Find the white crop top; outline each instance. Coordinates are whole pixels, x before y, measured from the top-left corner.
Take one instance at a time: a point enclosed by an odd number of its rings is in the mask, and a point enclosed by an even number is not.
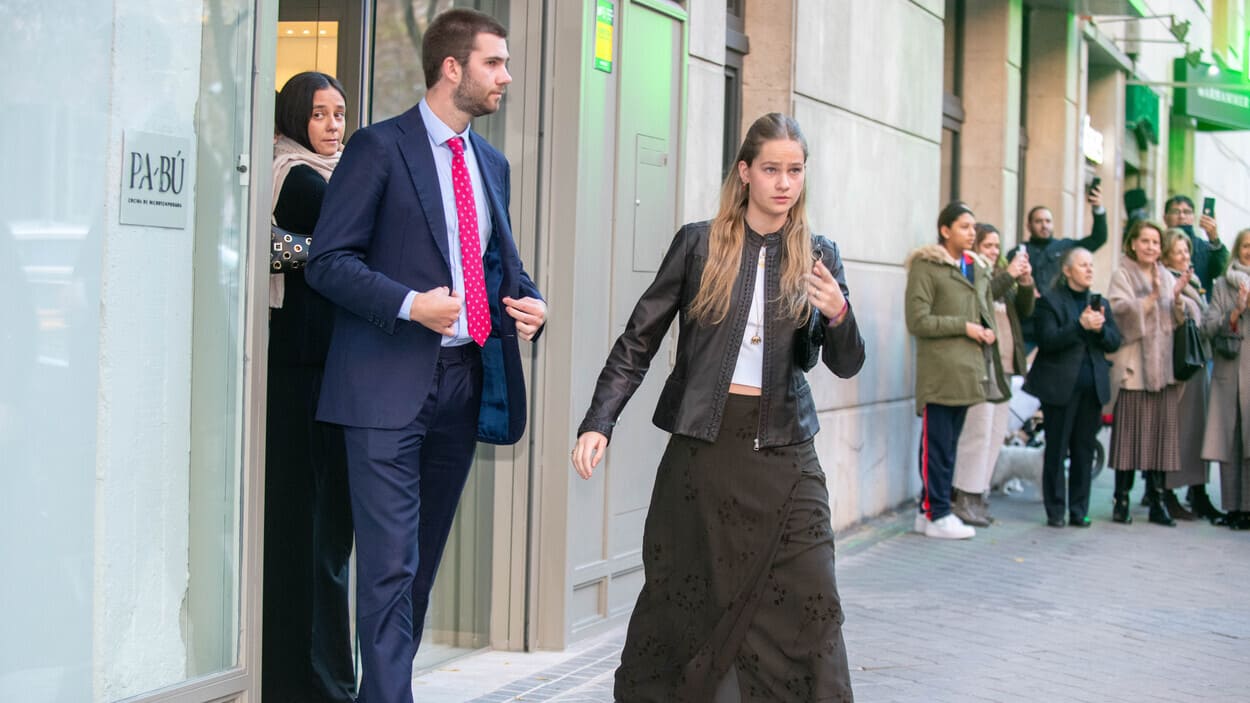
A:
[[[732,380],[732,383],[757,388],[762,388],[762,374],[764,343],[764,322],[765,300],[764,290],[766,249],[761,246],[753,294]]]

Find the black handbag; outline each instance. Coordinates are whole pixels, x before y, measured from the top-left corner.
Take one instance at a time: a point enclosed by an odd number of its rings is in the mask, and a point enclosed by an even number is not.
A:
[[[1202,347],[1202,341],[1198,327],[1194,320],[1186,319],[1183,324],[1176,327],[1173,336],[1173,374],[1177,381],[1185,381],[1201,370],[1205,368],[1207,360]]]
[[[1242,339],[1242,335],[1228,330],[1222,330],[1217,333],[1212,341],[1212,345],[1214,353],[1225,359],[1237,359],[1240,350]]]
[[[311,236],[296,234],[283,229],[275,224],[271,224],[271,273],[284,273],[301,269],[307,264],[311,243]]]

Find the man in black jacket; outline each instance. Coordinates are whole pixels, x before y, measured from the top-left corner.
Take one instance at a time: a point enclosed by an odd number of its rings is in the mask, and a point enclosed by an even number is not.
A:
[[[1037,289],[1042,295],[1053,286],[1060,272],[1060,264],[1067,252],[1079,246],[1093,253],[1107,242],[1108,232],[1106,210],[1101,203],[1101,192],[1097,186],[1089,190],[1087,201],[1092,208],[1093,223],[1090,235],[1082,239],[1054,238],[1053,215],[1047,206],[1035,206],[1028,212],[1027,223],[1029,237],[1025,244]],[[1033,321],[1030,317],[1021,321],[1023,336],[1030,347],[1036,344]]]

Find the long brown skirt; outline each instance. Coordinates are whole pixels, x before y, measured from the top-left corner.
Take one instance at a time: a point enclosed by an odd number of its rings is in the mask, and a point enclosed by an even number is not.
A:
[[[787,447],[752,451],[759,419],[759,398],[729,395],[718,439],[712,443],[673,435],[659,467],[643,535],[644,585],[631,618],[615,687],[615,700],[626,703],[707,703],[725,701],[840,702],[853,700],[841,626],[844,619],[834,576],[834,544],[825,478],[811,441]]]
[[[1181,461],[1177,411],[1180,389],[1178,385],[1173,384],[1157,392],[1121,390],[1114,409],[1108,464],[1116,470],[1152,470],[1170,472],[1179,470]]]

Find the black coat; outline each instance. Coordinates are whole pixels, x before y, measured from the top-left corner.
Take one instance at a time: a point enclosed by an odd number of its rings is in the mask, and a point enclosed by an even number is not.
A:
[[[1106,405],[1111,398],[1110,363],[1104,355],[1119,349],[1121,337],[1108,303],[1104,300],[1102,304],[1105,322],[1101,332],[1093,332],[1082,328],[1070,302],[1073,292],[1061,283],[1045,293],[1038,302],[1033,316],[1039,351],[1026,378],[1024,390],[1038,398],[1045,405],[1065,405],[1071,401],[1081,366],[1086,356],[1091,360],[1096,391],[1100,403]]]
[[[698,290],[708,252],[709,222],[684,225],[675,237],[653,282],[638,302],[622,335],[618,338],[599,377],[590,406],[577,434],[595,430],[609,437],[624,406],[641,383],[674,318],[680,314],[676,364],[662,392],[652,421],[665,431],[707,441],[716,440],[738,353],[748,317],[760,247],[766,248],[765,331],[764,360],[759,433],[755,439],[757,448],[786,446],[810,439],[818,429],[815,407],[804,372],[814,366],[818,356],[835,375],[848,379],[859,371],[865,360],[864,345],[852,307],[840,324],[833,328],[818,313],[800,326],[783,319],[774,302],[779,295],[782,248],[779,234],[761,235],[748,231],[744,240],[740,271],[726,319],[717,325],[700,325],[687,312]],[[850,300],[838,247],[825,237],[813,237],[813,247],[819,249],[823,262]]]

